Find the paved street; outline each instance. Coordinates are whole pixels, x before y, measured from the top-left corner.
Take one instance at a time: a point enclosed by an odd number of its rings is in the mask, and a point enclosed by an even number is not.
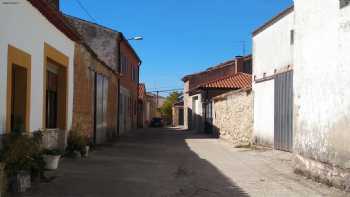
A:
[[[135,131],[128,136],[121,138],[120,142],[113,145],[103,147],[92,153],[88,159],[80,160],[65,159],[60,167],[57,178],[50,183],[40,184],[39,188],[35,188],[24,196],[47,197],[181,197],[210,197],[223,196],[227,197],[240,196],[284,196],[348,196],[344,192],[313,182],[293,173],[290,154],[275,151],[265,150],[233,149],[222,141],[180,130],[170,129],[147,129]]]

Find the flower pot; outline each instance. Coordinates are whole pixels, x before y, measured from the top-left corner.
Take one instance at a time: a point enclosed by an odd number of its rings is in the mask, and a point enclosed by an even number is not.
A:
[[[45,168],[48,170],[56,170],[58,167],[61,156],[62,155],[44,155],[43,157],[46,164]]]
[[[31,188],[31,177],[29,172],[25,171],[20,171],[14,176],[9,178],[10,187],[11,191],[15,192],[19,192],[21,193],[25,192],[29,189]]]
[[[85,149],[82,155],[83,158],[84,156],[84,158],[88,157],[90,148],[90,146],[85,146]]]
[[[0,163],[0,196],[5,196],[5,193],[7,189],[7,183],[6,176],[5,167],[5,163],[1,162]]]

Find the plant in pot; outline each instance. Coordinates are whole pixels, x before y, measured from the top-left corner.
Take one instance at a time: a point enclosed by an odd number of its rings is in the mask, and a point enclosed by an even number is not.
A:
[[[3,148],[1,156],[2,161],[6,164],[5,171],[7,175],[9,185],[11,190],[17,192],[23,192],[31,187],[31,180],[42,175],[44,171],[44,162],[42,157],[40,143],[34,138],[25,133],[19,133],[15,134],[10,134],[3,137]]]
[[[85,135],[80,131],[82,130],[71,130],[68,137],[67,143],[67,147],[66,149],[68,156],[77,157],[79,156],[84,157],[88,151],[89,148],[86,147],[88,146],[87,141]],[[78,155],[79,154],[81,155]]]
[[[45,162],[45,169],[50,170],[56,170],[58,167],[60,159],[63,154],[61,150],[59,149],[45,149],[43,152],[43,158]]]

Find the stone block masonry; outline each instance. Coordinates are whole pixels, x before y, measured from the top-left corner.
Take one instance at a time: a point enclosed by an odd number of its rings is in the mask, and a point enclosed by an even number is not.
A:
[[[219,96],[214,98],[214,103],[213,107],[214,111],[213,123],[214,127],[214,132],[222,139],[226,140],[231,144],[236,147],[250,145],[252,140],[253,122],[253,98],[252,94],[250,90],[237,90]]]

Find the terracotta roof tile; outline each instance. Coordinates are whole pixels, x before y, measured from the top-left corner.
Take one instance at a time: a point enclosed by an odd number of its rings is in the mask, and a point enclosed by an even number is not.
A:
[[[242,73],[238,73],[234,75],[227,77],[212,81],[202,84],[201,84],[199,88],[210,89],[212,88],[217,89],[237,89],[250,88],[252,84],[252,77],[250,74]]]

